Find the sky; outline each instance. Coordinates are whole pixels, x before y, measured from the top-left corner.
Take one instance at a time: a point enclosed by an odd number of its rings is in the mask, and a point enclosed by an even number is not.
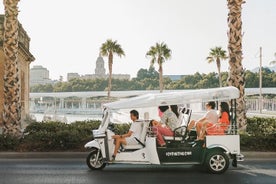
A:
[[[36,59],[31,65],[41,65],[50,70],[50,79],[57,79],[62,76],[66,79],[67,73],[74,72],[84,75],[94,73],[96,62],[101,44],[110,39],[117,40],[124,50],[126,55],[124,58],[114,57],[113,73],[131,74],[134,78],[140,68],[148,68],[150,64],[150,59],[145,57],[146,51],[157,42],[165,42],[172,51],[172,58],[164,63],[164,74],[186,75],[197,72],[204,73],[217,71],[215,63],[208,65],[206,58],[211,48],[220,46],[227,51],[227,32],[227,18],[228,10],[226,0],[122,0],[20,0],[19,5],[19,20],[31,39],[30,50]],[[248,0],[243,6],[242,18],[243,22],[243,66],[247,69],[252,69],[259,66],[259,48],[263,47],[263,65],[268,67],[270,61],[275,60],[274,55],[276,51],[276,0]],[[222,71],[228,71],[228,61],[222,61]],[[4,14],[4,8],[1,2],[0,7],[0,13]],[[107,68],[107,58],[104,58],[106,70]]]

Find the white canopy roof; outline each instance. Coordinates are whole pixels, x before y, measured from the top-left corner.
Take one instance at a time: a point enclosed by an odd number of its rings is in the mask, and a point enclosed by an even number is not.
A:
[[[236,88],[231,86],[231,87],[216,88],[206,89],[194,90],[184,91],[170,92],[166,92],[155,94],[147,94],[127,99],[123,99],[115,102],[104,104],[104,107],[111,109],[121,109],[140,108],[151,107],[165,105],[172,105],[192,103],[212,101],[222,101],[227,100],[234,99],[239,97],[239,90]]]

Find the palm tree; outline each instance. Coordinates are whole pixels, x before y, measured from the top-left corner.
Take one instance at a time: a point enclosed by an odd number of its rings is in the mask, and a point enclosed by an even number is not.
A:
[[[3,40],[4,60],[4,111],[3,115],[4,133],[7,134],[11,134],[16,136],[20,136],[21,120],[20,88],[20,84],[18,68],[18,60],[17,62],[18,54],[18,28],[19,30],[17,15],[18,17],[18,7],[17,7],[19,0],[4,0],[5,13],[4,22],[4,36]]]
[[[146,54],[146,57],[151,57],[151,65],[152,65],[156,62],[159,66],[159,86],[161,94],[163,91],[163,66],[162,66],[165,61],[171,58],[171,51],[168,47],[164,42],[160,43],[156,43],[155,46],[151,46],[149,50]]]
[[[234,86],[238,88],[240,92],[240,96],[237,100],[237,106],[236,108],[238,125],[240,130],[245,131],[246,127],[246,107],[244,95],[245,79],[245,71],[242,64],[242,21],[241,17],[242,5],[244,2],[244,0],[228,0],[228,7],[229,11],[228,16],[228,25],[229,29],[228,34],[228,41],[229,63],[229,72],[228,83],[230,86]]]
[[[100,54],[103,56],[107,56],[108,58],[109,77],[108,88],[108,97],[110,100],[110,94],[112,87],[112,70],[113,58],[114,54],[118,55],[120,57],[125,56],[125,54],[120,44],[117,43],[117,40],[113,41],[112,39],[108,39],[105,43],[103,43],[100,49]]]
[[[274,54],[275,60],[271,61],[270,64],[271,65],[275,65],[276,63],[276,53]]]
[[[226,51],[221,48],[223,47],[217,47],[210,49],[209,56],[205,59],[207,59],[208,63],[216,62],[217,67],[218,71],[219,79],[219,86],[222,87],[221,70],[221,60],[223,60],[227,59],[226,52]]]

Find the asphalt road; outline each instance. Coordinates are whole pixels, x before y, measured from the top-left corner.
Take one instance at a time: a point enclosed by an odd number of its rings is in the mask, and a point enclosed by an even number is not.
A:
[[[113,165],[107,166],[103,171],[90,171],[85,164],[84,159],[0,159],[0,184],[82,184],[125,184],[123,183],[132,184],[140,183],[143,184],[149,183],[168,184],[180,184],[208,183],[217,184],[221,183],[226,184],[248,184],[254,183],[275,184],[276,182],[276,160],[271,158],[272,159],[255,159],[247,160],[239,164],[238,168],[229,167],[228,171],[221,175],[215,175],[209,174],[203,171],[197,166],[165,166],[123,165]]]

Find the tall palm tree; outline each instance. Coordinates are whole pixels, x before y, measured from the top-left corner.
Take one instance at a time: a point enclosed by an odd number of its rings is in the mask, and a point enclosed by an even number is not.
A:
[[[246,107],[244,95],[245,79],[245,70],[243,69],[242,60],[243,59],[242,54],[242,18],[241,20],[242,5],[244,2],[244,0],[227,0],[228,4],[229,13],[228,14],[228,25],[229,29],[228,34],[228,42],[229,64],[229,73],[228,82],[230,86],[234,86],[238,88],[240,92],[240,96],[237,100],[237,107],[236,107],[238,127],[241,131],[246,131]]]
[[[171,58],[171,51],[168,47],[164,42],[160,43],[156,43],[155,46],[151,46],[149,50],[145,55],[151,58],[151,65],[152,65],[156,62],[159,66],[159,86],[161,94],[163,91],[163,66],[162,66],[165,61]]]
[[[4,0],[5,13],[4,22],[4,36],[3,40],[4,60],[4,110],[3,116],[4,132],[6,134],[11,134],[16,136],[20,136],[21,120],[20,88],[20,84],[18,68],[18,60],[17,62],[18,54],[18,28],[19,30],[17,15],[18,17],[18,7],[17,7],[19,0]]]
[[[275,65],[276,63],[276,53],[274,54],[275,60],[271,61],[270,64],[271,65]]]
[[[100,52],[102,56],[107,56],[108,58],[109,77],[108,86],[108,98],[110,98],[110,94],[112,87],[112,72],[113,58],[114,54],[118,55],[120,57],[125,56],[125,54],[120,44],[117,43],[117,40],[113,41],[112,39],[108,39],[105,43],[103,43],[100,49]]]
[[[226,51],[221,48],[223,47],[214,47],[216,48],[211,48],[209,54],[210,55],[206,58],[208,62],[209,63],[216,62],[217,67],[218,71],[219,79],[219,86],[222,87],[221,70],[221,60],[225,60],[227,59],[226,52]]]

